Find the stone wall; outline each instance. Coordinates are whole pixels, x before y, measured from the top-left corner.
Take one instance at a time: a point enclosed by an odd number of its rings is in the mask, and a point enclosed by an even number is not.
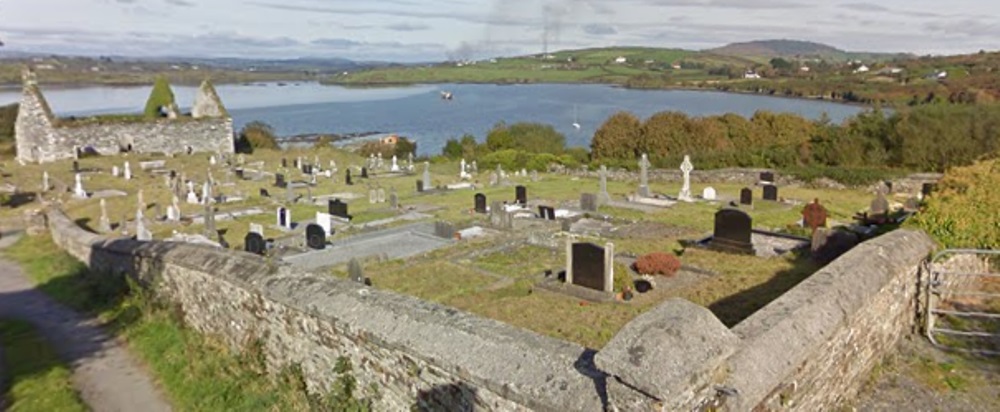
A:
[[[31,72],[25,70],[21,104],[15,124],[16,143],[18,160],[22,162],[47,162],[73,158],[77,149],[92,150],[102,155],[115,155],[127,149],[140,153],[182,154],[187,152],[234,153],[233,124],[210,84],[203,84],[197,97],[198,116],[144,121],[69,121],[57,119],[50,109]]]
[[[504,410],[599,411],[609,405],[621,411],[671,410],[832,410],[853,398],[873,366],[914,326],[921,265],[935,245],[923,232],[900,230],[863,243],[730,330],[707,309],[680,299],[669,300],[626,324],[600,352],[434,304],[319,274],[299,273],[256,256],[202,246],[106,239],[82,230],[60,211],[49,211],[49,227],[57,243],[99,273],[128,274],[147,286],[160,298],[177,306],[189,325],[239,348],[259,342],[273,371],[300,365],[310,392],[324,394],[336,376],[331,372],[340,357],[351,361],[363,395],[376,398],[378,410],[404,410],[416,405],[445,410]]]

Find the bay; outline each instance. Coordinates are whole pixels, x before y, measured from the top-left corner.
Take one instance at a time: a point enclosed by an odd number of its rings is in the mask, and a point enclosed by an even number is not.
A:
[[[790,99],[767,96],[679,90],[633,90],[603,85],[544,84],[518,85],[445,84],[373,88],[350,88],[309,83],[217,85],[218,93],[231,114],[237,129],[252,121],[262,121],[271,125],[280,136],[320,133],[350,134],[375,132],[405,136],[417,141],[419,154],[438,154],[447,139],[470,134],[481,140],[497,122],[537,122],[551,125],[565,135],[569,146],[588,146],[595,131],[610,115],[626,110],[644,119],[660,111],[679,111],[695,116],[734,113],[749,117],[759,110],[793,113],[816,120],[825,114],[833,121],[839,122],[862,111],[862,107],[812,100]],[[140,112],[149,93],[150,87],[118,87],[48,88],[42,85],[43,92],[57,115],[66,116]],[[190,107],[197,89],[193,87],[174,86],[175,98],[184,110]],[[18,90],[0,91],[0,104],[15,103],[21,98]],[[455,98],[446,101],[440,97],[442,91],[451,92]]]

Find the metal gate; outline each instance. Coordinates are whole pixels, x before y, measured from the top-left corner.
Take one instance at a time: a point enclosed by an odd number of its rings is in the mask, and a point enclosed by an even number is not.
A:
[[[926,335],[933,344],[942,349],[994,356],[1000,356],[1000,251],[988,250],[950,249],[936,254],[928,263],[928,277],[925,282],[925,305]]]

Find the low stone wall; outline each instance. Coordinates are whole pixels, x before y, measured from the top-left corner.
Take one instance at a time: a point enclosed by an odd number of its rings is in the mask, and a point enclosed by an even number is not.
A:
[[[593,353],[578,345],[545,337],[446,307],[319,274],[293,273],[288,266],[277,266],[258,256],[196,245],[106,239],[80,229],[60,211],[49,212],[49,227],[57,244],[97,272],[130,275],[151,288],[155,296],[177,306],[187,324],[199,331],[220,338],[238,350],[255,343],[262,346],[272,372],[299,365],[310,393],[326,394],[337,375],[333,372],[340,357],[350,360],[361,396],[376,398],[376,410],[408,410],[415,405],[432,410],[490,410],[597,411],[602,409],[601,390],[604,376],[592,366]]]
[[[300,273],[253,255],[193,245],[106,239],[80,229],[61,212],[51,211],[48,224],[58,245],[103,274],[126,274],[149,286],[156,296],[177,306],[189,326],[241,348],[253,343],[261,344],[272,371],[299,365],[311,393],[324,394],[336,378],[334,367],[341,357],[352,363],[362,396],[377,398],[377,410],[404,410],[416,405],[433,410],[490,410],[600,411],[609,406],[621,411],[726,410],[832,410],[853,397],[871,369],[914,325],[920,267],[935,245],[925,233],[905,230],[893,232],[858,246],[732,329],[726,328],[708,309],[680,299],[669,300],[626,324],[600,352],[434,304],[319,274]]]
[[[190,147],[192,153],[230,153],[234,152],[233,127],[232,120],[228,118],[203,118],[201,119],[164,119],[145,122],[113,124],[96,124],[73,126],[56,126],[55,131],[61,147],[93,147],[102,155],[117,155],[123,146],[132,145],[132,150],[139,153],[185,154]]]

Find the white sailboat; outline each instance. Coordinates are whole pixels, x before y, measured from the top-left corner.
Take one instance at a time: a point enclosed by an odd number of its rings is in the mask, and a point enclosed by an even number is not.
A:
[[[578,117],[578,112],[577,107],[578,106],[574,105],[574,122],[572,125],[575,129],[580,130],[581,128]]]

